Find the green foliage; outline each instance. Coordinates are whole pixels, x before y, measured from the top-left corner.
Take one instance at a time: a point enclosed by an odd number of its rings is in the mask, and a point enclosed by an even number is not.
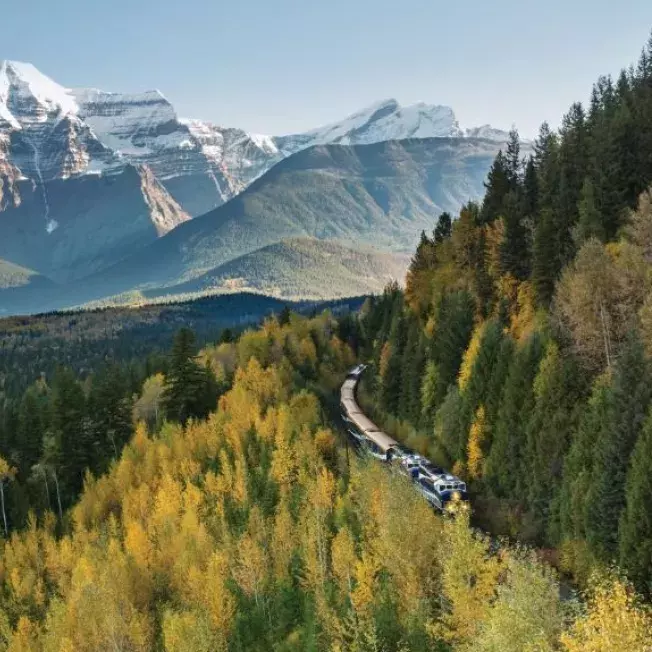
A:
[[[640,591],[645,592],[648,596],[652,595],[652,412],[651,410],[633,452],[626,480],[626,506],[621,516],[619,531],[619,557],[621,567],[626,570]]]
[[[168,419],[176,421],[185,425],[190,418],[205,418],[210,411],[215,407],[217,399],[217,391],[216,380],[213,373],[209,367],[201,367],[195,360],[196,351],[194,334],[189,328],[181,328],[177,335],[172,348],[166,386],[163,397],[163,406]]]
[[[543,352],[541,337],[535,333],[516,351],[510,365],[502,396],[495,426],[491,450],[486,464],[485,475],[486,479],[498,494],[506,498],[519,499],[530,479],[523,475],[522,468],[526,437],[528,419],[532,412],[535,401],[533,384]]]
[[[614,558],[618,551],[618,527],[626,501],[625,487],[631,454],[635,447],[652,397],[652,381],[649,364],[639,339],[633,334],[630,338],[615,369],[610,410],[606,424],[600,429],[599,436],[595,439],[594,458],[590,487],[587,500],[587,538],[594,551],[606,560]]]

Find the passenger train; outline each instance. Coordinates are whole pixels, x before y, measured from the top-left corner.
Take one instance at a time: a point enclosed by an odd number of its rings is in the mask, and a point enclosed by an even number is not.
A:
[[[357,403],[355,395],[358,382],[366,366],[361,364],[350,370],[341,388],[341,399],[340,404],[342,417],[348,434],[356,447],[369,455],[390,465],[399,472],[411,478],[420,492],[434,508],[444,511],[447,503],[456,495],[462,500],[468,500],[466,484],[457,477],[447,472],[398,442],[385,433],[364,414]]]

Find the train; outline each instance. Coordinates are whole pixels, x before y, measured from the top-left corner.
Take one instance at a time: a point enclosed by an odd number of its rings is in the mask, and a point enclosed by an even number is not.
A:
[[[363,364],[359,364],[348,372],[340,392],[340,404],[341,414],[345,429],[353,444],[359,451],[388,465],[394,470],[407,476],[414,482],[416,488],[436,510],[445,511],[447,504],[454,499],[468,501],[467,487],[465,482],[389,436],[363,413],[356,400],[356,390],[361,376],[367,367]]]

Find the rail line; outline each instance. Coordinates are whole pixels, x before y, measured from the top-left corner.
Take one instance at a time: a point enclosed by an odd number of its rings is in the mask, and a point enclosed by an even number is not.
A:
[[[392,467],[412,479],[417,489],[433,507],[441,511],[445,510],[447,503],[454,499],[468,500],[466,484],[459,478],[398,442],[387,434],[365,415],[356,400],[356,391],[362,374],[367,366],[359,365],[350,370],[340,390],[340,404],[341,414],[348,436],[356,448],[376,459]]]

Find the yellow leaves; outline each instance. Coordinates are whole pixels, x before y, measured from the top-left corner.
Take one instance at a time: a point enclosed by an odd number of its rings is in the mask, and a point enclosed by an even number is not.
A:
[[[270,545],[270,550],[273,566],[274,576],[277,582],[281,583],[289,579],[289,567],[297,544],[295,532],[295,526],[286,500],[281,500],[280,504],[278,505],[274,519],[273,528]]]
[[[368,616],[374,603],[377,585],[376,580],[376,575],[380,567],[371,554],[363,551],[362,558],[355,562],[355,578],[356,584],[355,588],[351,594],[351,601],[356,612],[363,617]]]
[[[441,583],[447,607],[436,629],[437,635],[454,644],[463,645],[473,643],[488,615],[492,599],[496,591],[500,567],[498,560],[488,554],[488,543],[474,534],[469,527],[468,511],[462,509],[458,511],[456,517],[447,523],[446,532],[447,549],[443,551]]]
[[[625,650],[633,652],[649,652],[652,648],[652,617],[648,607],[638,603],[630,587],[615,577],[593,577],[590,588],[587,613],[578,619],[568,631],[562,634],[561,641],[564,649],[568,652],[602,652],[608,650]]]
[[[476,412],[473,422],[470,428],[467,449],[467,471],[469,479],[477,479],[483,476],[484,454],[484,444],[487,434],[487,428],[484,405],[480,405]]]
[[[138,566],[146,570],[150,565],[153,553],[153,547],[150,541],[147,533],[138,521],[130,521],[125,526],[125,549],[132,557]]]
[[[331,548],[331,553],[333,572],[342,592],[350,595],[352,590],[354,574],[358,560],[355,550],[355,544],[348,527],[342,527],[332,541]]]
[[[39,627],[26,616],[21,616],[18,621],[16,629],[7,648],[8,652],[39,652],[43,649],[39,642]]]
[[[0,483],[8,480],[10,481],[14,479],[16,473],[16,469],[9,464],[4,458],[0,456]]]
[[[385,379],[387,374],[390,358],[391,360],[392,350],[389,341],[384,343],[381,352],[379,362],[379,372],[381,379]]]
[[[461,390],[465,388],[471,376],[472,370],[480,348],[485,329],[485,322],[475,328],[467,349],[464,354],[458,377],[458,383]]]
[[[234,577],[245,594],[254,598],[257,604],[259,604],[264,587],[267,574],[268,559],[263,548],[248,532],[239,541],[237,546],[238,552],[237,562],[233,571]]]

